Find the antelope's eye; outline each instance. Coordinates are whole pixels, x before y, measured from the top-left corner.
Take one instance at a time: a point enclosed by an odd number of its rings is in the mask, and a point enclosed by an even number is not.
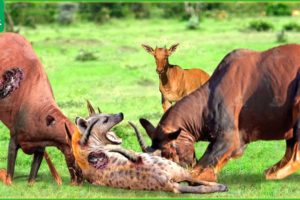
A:
[[[108,121],[108,117],[106,117],[103,122],[103,123],[107,123]]]

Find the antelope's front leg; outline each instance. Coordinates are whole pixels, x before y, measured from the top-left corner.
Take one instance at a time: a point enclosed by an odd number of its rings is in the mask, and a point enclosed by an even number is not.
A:
[[[163,95],[163,93],[161,97],[162,99],[162,106],[165,113],[170,107],[171,107],[172,103],[166,99]]]
[[[240,145],[240,141],[239,143],[238,137],[236,137],[237,132],[235,131],[234,131],[230,133],[225,133],[224,136],[218,138],[213,142],[211,142],[207,148],[207,149],[204,154],[198,162],[194,169],[193,168],[192,174],[194,178],[198,178],[199,180],[212,181],[217,181],[217,174],[228,161],[231,157],[236,157],[236,153],[241,154],[240,151],[244,149],[244,145],[242,148]]]

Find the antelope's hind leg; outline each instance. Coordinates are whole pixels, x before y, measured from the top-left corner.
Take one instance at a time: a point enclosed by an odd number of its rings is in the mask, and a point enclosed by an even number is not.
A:
[[[277,163],[265,171],[265,176],[267,180],[283,179],[284,178],[288,176],[297,171],[300,167],[300,156],[299,145],[300,139],[299,134],[300,136],[300,130],[298,125],[295,126],[298,126],[294,128],[294,137],[288,140],[286,140],[286,151],[284,157]]]
[[[288,176],[297,171],[300,167],[300,149],[299,145],[300,141],[300,77],[298,77],[298,87],[295,95],[293,108],[292,110],[292,114],[293,130],[289,130],[293,132],[293,137],[290,139],[286,140],[286,151],[284,157],[277,163],[270,168],[265,171],[266,179],[270,180],[275,179],[282,179]]]

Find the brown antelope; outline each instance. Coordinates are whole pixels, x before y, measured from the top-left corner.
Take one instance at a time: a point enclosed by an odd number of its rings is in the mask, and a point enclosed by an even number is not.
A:
[[[66,125],[67,134],[69,138],[72,142],[73,152],[78,165],[82,170],[85,179],[94,184],[128,189],[149,190],[159,190],[180,193],[200,193],[223,192],[228,190],[225,185],[212,182],[208,182],[193,178],[189,172],[174,162],[158,156],[154,156],[144,153],[137,153],[133,151],[122,148],[120,144],[122,141],[111,129],[123,120],[123,114],[110,114],[96,113],[89,102],[88,105],[90,114],[86,119],[79,117],[75,118],[78,129],[71,135]],[[193,186],[179,184],[184,181],[193,182]]]
[[[148,45],[142,44],[142,47],[149,53],[155,57],[156,63],[157,69],[156,67],[156,72],[158,73],[160,81],[159,89],[161,93],[162,99],[162,105],[164,112],[172,105],[172,102],[176,102],[185,96],[189,94],[202,85],[209,79],[209,75],[201,69],[183,69],[177,65],[173,65],[169,64],[168,58],[176,49],[179,44],[178,43],[171,46],[169,49],[165,48],[156,48],[154,49]]]

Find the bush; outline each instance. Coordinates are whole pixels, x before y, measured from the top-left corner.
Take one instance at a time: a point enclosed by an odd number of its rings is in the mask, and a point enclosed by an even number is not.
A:
[[[148,3],[136,3],[132,4],[131,8],[134,14],[135,18],[139,19],[143,19],[150,18],[150,4]]]
[[[94,52],[92,52],[85,50],[81,49],[78,54],[75,58],[75,60],[85,62],[83,61],[88,61],[97,60],[98,58],[99,57],[95,56]]]
[[[268,22],[260,20],[256,21],[254,21],[250,22],[249,27],[248,25],[248,29],[258,31],[260,32],[265,31],[273,30],[274,28],[272,24]]]
[[[289,23],[285,25],[284,25],[283,29],[286,31],[300,31],[300,25],[294,22],[290,22],[292,23]]]
[[[191,16],[189,20],[187,25],[187,29],[194,30],[198,28],[199,26],[199,17],[195,15],[193,16]]]
[[[55,22],[55,17],[57,13],[57,4],[46,3],[40,4],[42,3],[6,3],[5,8],[10,15],[15,24],[16,25],[20,25],[24,26],[33,27],[33,28],[38,24],[46,24]]]
[[[266,14],[269,16],[290,16],[292,13],[291,8],[286,4],[280,3],[278,4],[268,4],[266,8]]]
[[[276,41],[279,43],[286,43],[287,41],[287,37],[284,30],[280,31],[282,32],[277,33],[276,38],[278,39]]]
[[[61,24],[65,24],[65,25],[73,23],[75,19],[76,12],[78,8],[78,4],[72,3],[64,3],[59,6],[60,8],[60,10],[58,18],[58,22]]]

